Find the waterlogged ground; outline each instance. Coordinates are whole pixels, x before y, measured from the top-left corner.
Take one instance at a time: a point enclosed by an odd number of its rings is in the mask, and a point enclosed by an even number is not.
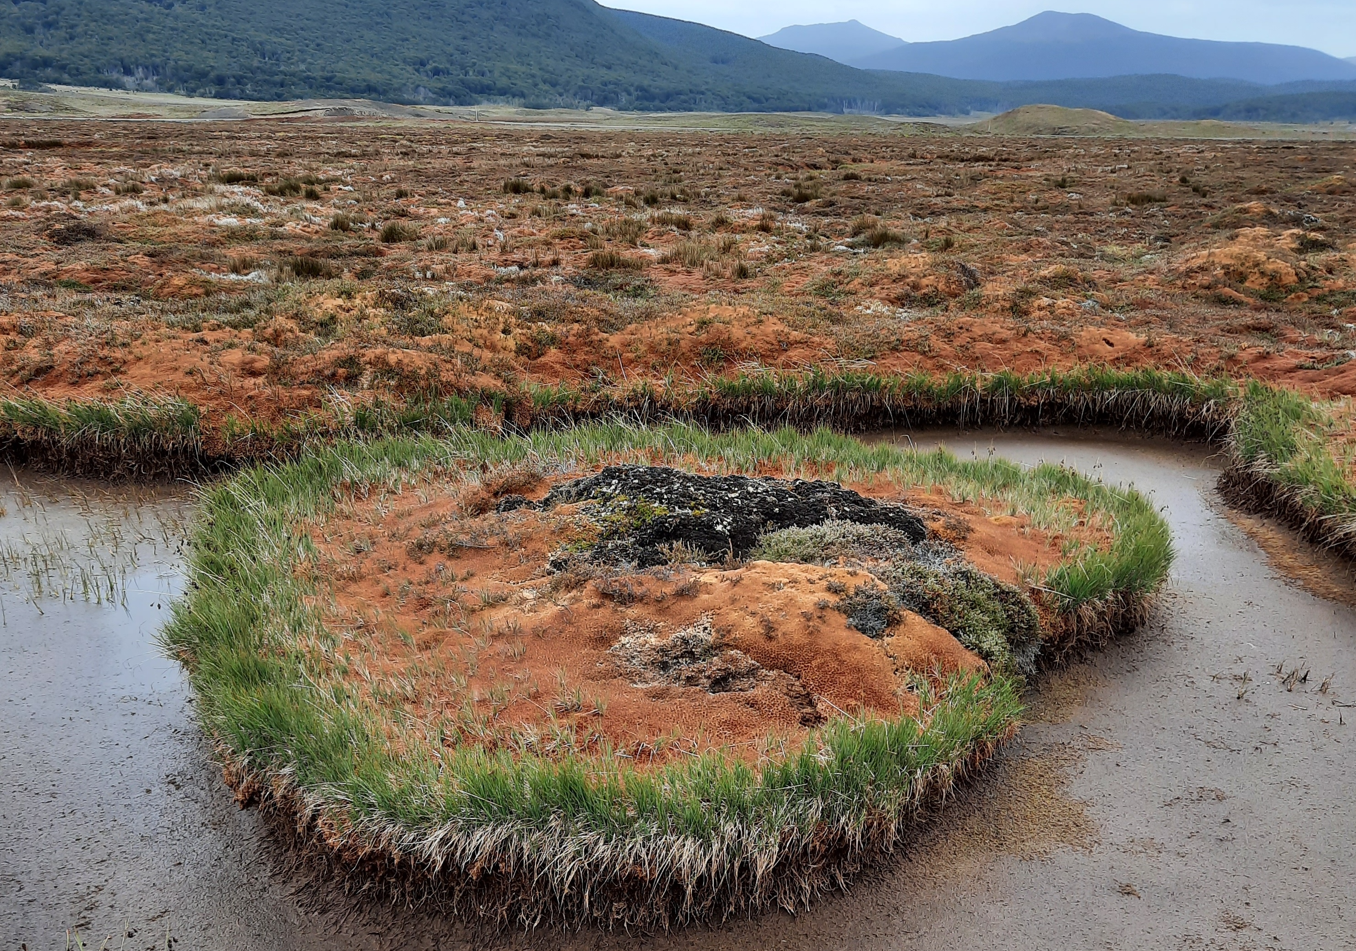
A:
[[[647,939],[596,934],[492,937],[399,911],[359,913],[329,895],[294,891],[253,811],[237,811],[207,756],[179,670],[159,656],[152,640],[176,584],[184,501],[140,494],[85,496],[80,489],[27,479],[4,491],[0,546],[5,565],[0,657],[0,948],[65,948],[71,927],[92,947],[238,949],[546,947],[667,948],[1024,948],[1301,949],[1356,945],[1351,869],[1356,866],[1356,817],[1347,782],[1356,705],[1356,611],[1306,591],[1351,591],[1344,567],[1303,555],[1283,533],[1229,519],[1213,495],[1216,464],[1206,449],[1090,438],[964,435],[945,439],[960,454],[993,452],[1025,462],[1052,458],[1153,493],[1174,529],[1180,557],[1160,612],[1144,629],[1041,683],[1026,730],[983,780],[963,793],[902,859],[865,877],[849,894],[820,901],[811,912]],[[121,565],[111,597],[85,593],[82,580]],[[20,566],[31,547],[56,565],[38,581]],[[1279,568],[1302,575],[1305,588],[1288,581]]]

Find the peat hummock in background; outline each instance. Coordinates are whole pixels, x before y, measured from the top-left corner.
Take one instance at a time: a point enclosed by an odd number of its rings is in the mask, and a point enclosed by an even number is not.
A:
[[[177,92],[198,96],[268,100],[351,96],[399,103],[462,104],[505,102],[535,107],[607,107],[653,111],[817,111],[918,115],[992,113],[1035,102],[1098,109],[1129,118],[1241,118],[1305,121],[1356,117],[1356,66],[1328,57],[1352,74],[1352,79],[1267,86],[1241,81],[1158,75],[1011,83],[854,68],[819,55],[788,50],[695,23],[606,8],[588,0],[52,0],[0,5],[0,75],[28,86],[56,83]]]

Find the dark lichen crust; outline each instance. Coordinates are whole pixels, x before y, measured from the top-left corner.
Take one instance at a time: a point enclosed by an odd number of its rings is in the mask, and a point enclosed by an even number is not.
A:
[[[539,506],[546,509],[563,503],[592,503],[603,530],[600,539],[587,553],[592,560],[651,567],[671,560],[665,549],[679,544],[708,557],[744,558],[767,531],[816,525],[832,520],[889,528],[914,542],[922,542],[927,532],[921,519],[902,505],[880,502],[831,482],[726,475],[704,476],[660,466],[612,465],[598,473],[555,486]]]

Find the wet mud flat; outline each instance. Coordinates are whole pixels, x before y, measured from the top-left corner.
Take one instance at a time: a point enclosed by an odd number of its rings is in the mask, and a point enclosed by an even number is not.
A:
[[[231,948],[529,947],[786,948],[1338,948],[1356,945],[1356,814],[1348,790],[1356,696],[1356,612],[1292,583],[1220,506],[1213,489],[1219,466],[1208,448],[1065,434],[948,434],[914,438],[923,446],[942,442],[962,456],[992,452],[1027,464],[1048,458],[1150,493],[1172,525],[1179,558],[1162,605],[1145,628],[1041,681],[1020,738],[899,857],[798,917],[778,915],[647,938],[599,932],[473,935],[462,926],[399,909],[359,910],[283,875],[273,843],[254,811],[237,811],[204,747],[179,670],[152,643],[177,579],[173,551],[143,559],[123,604],[30,599],[11,573],[0,634],[4,719],[0,727],[0,939],[5,947],[64,947],[72,926],[94,947],[111,935],[110,946]],[[55,486],[45,510],[79,527],[81,502]],[[12,538],[22,509],[6,497],[0,539]],[[142,520],[183,503],[150,498],[136,508]],[[1327,582],[1338,591],[1350,581],[1331,572]]]
[[[184,489],[102,488],[95,484],[0,470],[0,553],[20,555],[0,575],[4,622],[0,629],[0,947],[5,949],[89,947],[140,948],[175,946],[261,947],[303,923],[280,915],[289,906],[261,863],[264,840],[257,815],[236,809],[195,723],[187,686],[177,663],[162,656],[154,641],[179,585],[189,497]],[[87,596],[84,581],[112,579],[112,595]]]

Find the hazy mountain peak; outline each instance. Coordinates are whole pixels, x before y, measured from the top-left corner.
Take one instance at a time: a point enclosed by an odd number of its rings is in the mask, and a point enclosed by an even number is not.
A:
[[[1225,42],[1180,38],[1138,31],[1094,15],[1047,11],[1014,25],[955,40],[909,44],[845,62],[861,68],[935,74],[960,79],[999,81],[1035,81],[1163,74],[1203,79],[1233,79],[1267,85],[1310,80],[1356,80],[1354,63],[1311,49],[1273,44]]]
[[[789,26],[759,39],[763,42],[780,48],[819,55],[845,63],[906,45],[905,41],[868,27],[856,20],[840,22]]]
[[[1137,32],[1118,23],[1093,14],[1044,11],[1016,24],[995,30],[989,33],[1005,33],[1016,38],[1032,36],[1044,39],[1077,40],[1090,40],[1129,35]]]

